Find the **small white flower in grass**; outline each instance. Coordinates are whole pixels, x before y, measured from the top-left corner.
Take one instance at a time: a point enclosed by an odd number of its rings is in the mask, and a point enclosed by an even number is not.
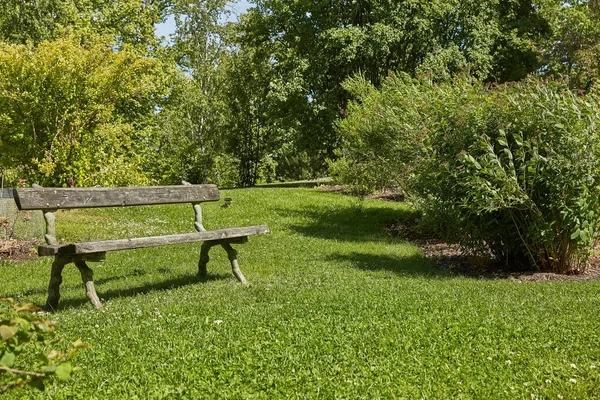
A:
[[[570,367],[575,369],[578,367],[574,364],[572,363],[571,362]]]
[[[487,359],[487,360],[491,361],[492,359],[493,358],[488,356]]]
[[[563,396],[559,394],[558,397],[558,399],[563,399],[564,397]]]
[[[596,367],[596,366],[592,364],[591,366],[590,364],[590,369],[595,369]]]
[[[546,379],[545,382],[546,384],[550,384],[551,382],[551,380],[550,379]]]
[[[99,328],[99,325],[97,324],[96,323],[95,328]]]
[[[511,360],[506,360],[505,363],[506,365],[510,366],[512,364]]]
[[[219,325],[224,321],[220,320],[214,320],[213,323],[217,325]]]
[[[574,383],[578,382],[575,380],[577,379],[572,378],[571,379],[570,377],[569,382]]]

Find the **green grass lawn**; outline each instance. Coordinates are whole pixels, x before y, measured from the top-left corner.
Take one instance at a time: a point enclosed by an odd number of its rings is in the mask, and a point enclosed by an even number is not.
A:
[[[44,394],[32,388],[13,392],[6,398],[121,398],[128,399],[193,398],[349,398],[433,398],[580,399],[600,397],[600,282],[521,283],[503,280],[479,280],[450,276],[432,267],[415,246],[387,235],[383,229],[388,222],[413,216],[405,204],[355,199],[309,189],[265,188],[223,191],[221,197],[233,197],[233,205],[227,209],[214,202],[203,206],[206,229],[268,224],[272,234],[251,237],[248,244],[238,245],[240,266],[250,284],[242,287],[231,273],[225,251],[213,247],[207,280],[195,277],[199,245],[183,245],[109,253],[105,264],[94,264],[96,287],[105,309],[94,311],[86,298],[77,269],[70,265],[64,270],[60,310],[50,317],[59,324],[58,335],[65,338],[64,348],[79,338],[92,346],[75,357],[74,363],[85,368],[69,382],[51,382]],[[58,236],[78,240],[192,232],[194,213],[190,205],[58,212]],[[51,260],[46,258],[16,265],[0,264],[0,296],[44,304]]]

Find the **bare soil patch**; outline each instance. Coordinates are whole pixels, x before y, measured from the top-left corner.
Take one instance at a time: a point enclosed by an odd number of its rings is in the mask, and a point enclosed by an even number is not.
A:
[[[36,258],[37,256],[35,249],[36,242],[32,241],[23,241],[12,239],[0,239],[0,262],[12,262],[10,263],[28,261]]]
[[[600,245],[597,246],[584,272],[575,274],[562,274],[528,271],[506,271],[496,263],[484,258],[465,255],[458,245],[446,243],[438,239],[426,236],[416,231],[412,222],[391,224],[385,228],[390,234],[411,242],[420,247],[424,255],[436,266],[453,274],[481,279],[500,279],[515,280],[523,282],[574,281],[585,281],[600,280]]]

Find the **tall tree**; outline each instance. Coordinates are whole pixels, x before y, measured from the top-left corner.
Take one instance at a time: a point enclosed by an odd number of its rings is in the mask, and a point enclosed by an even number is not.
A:
[[[580,0],[565,2],[555,0],[542,3],[542,9],[551,27],[551,33],[543,43],[544,72],[550,75],[561,75],[567,78],[571,87],[583,91],[589,90],[594,82],[600,78],[600,2],[596,0]]]
[[[78,31],[81,36],[92,36],[105,35],[115,41],[115,46],[126,44],[134,45],[146,52],[155,49],[160,44],[155,35],[155,25],[164,19],[171,0],[124,0],[117,2],[106,0],[3,0],[3,6],[0,10],[0,40],[21,44],[28,42],[37,44],[45,40],[52,40],[58,37],[65,30]]]
[[[273,61],[273,81],[269,83],[280,101],[279,107],[271,107],[272,119],[278,119],[280,126],[286,128],[298,152],[305,151],[312,157],[311,164],[321,171],[339,143],[334,127],[337,120],[343,118],[349,96],[341,85],[344,80],[359,73],[377,87],[390,71],[404,71],[410,74],[452,72],[468,67],[472,73],[482,79],[501,80],[519,79],[540,66],[531,43],[546,31],[532,3],[519,0],[500,1],[496,0],[440,0],[424,2],[415,0],[392,1],[360,0],[355,1],[335,0],[320,2],[301,0],[292,2],[281,0],[258,0],[242,23],[244,31],[243,46],[250,47],[262,46],[269,49],[268,59]],[[511,71],[515,64],[519,66],[518,71]],[[508,62],[514,56],[520,59]]]
[[[271,71],[271,66],[264,48],[260,47],[239,49],[230,55],[228,62],[226,86],[226,102],[229,112],[227,131],[224,137],[227,141],[227,150],[238,159],[238,186],[252,186],[256,184],[259,178],[262,160],[274,149],[277,141],[276,127],[271,123],[269,109],[272,102],[270,98],[272,90],[269,84],[272,80]]]
[[[175,0],[170,11],[176,23],[176,29],[166,53],[178,66],[181,74],[174,82],[174,89],[162,113],[160,124],[161,131],[159,160],[157,173],[164,182],[175,182],[184,179],[194,183],[206,182],[214,178],[218,155],[222,154],[225,144],[221,137],[226,115],[226,108],[224,102],[224,58],[228,51],[223,37],[225,28],[221,25],[220,20],[226,13],[226,0],[212,0],[201,2],[186,0]]]

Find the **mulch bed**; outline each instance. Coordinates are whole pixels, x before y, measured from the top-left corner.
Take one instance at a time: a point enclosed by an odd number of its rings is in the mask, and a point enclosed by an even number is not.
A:
[[[32,241],[22,241],[11,239],[0,239],[0,262],[11,262],[9,263],[28,261],[37,258],[37,256],[35,248],[36,242]]]
[[[500,266],[492,261],[486,259],[464,255],[459,246],[455,244],[448,244],[438,239],[425,236],[414,229],[415,223],[397,223],[391,224],[384,229],[392,235],[411,242],[420,247],[423,253],[434,265],[452,274],[480,279],[502,279],[526,282],[571,281],[585,281],[600,280],[600,243],[596,248],[593,255],[589,260],[588,265],[583,273],[563,274],[527,271],[506,271]]]

